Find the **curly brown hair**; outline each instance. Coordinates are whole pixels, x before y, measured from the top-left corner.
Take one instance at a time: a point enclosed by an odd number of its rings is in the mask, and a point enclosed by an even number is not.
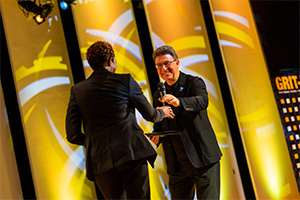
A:
[[[88,48],[86,53],[86,57],[89,64],[93,70],[98,70],[96,69],[104,68],[104,63],[110,59],[115,57],[114,51],[112,46],[109,42],[105,41],[97,41]]]

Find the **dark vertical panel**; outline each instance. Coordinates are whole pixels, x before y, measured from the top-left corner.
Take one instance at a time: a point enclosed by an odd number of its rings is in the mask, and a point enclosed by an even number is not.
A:
[[[74,20],[71,7],[70,9],[65,10],[59,9],[64,32],[65,39],[69,56],[70,63],[74,82],[75,84],[85,79],[84,67],[82,63],[81,56],[80,48],[78,42]],[[96,183],[95,182],[95,187],[98,199],[103,200],[104,198],[102,193],[98,187]]]
[[[1,62],[1,83],[3,87],[3,91],[4,99],[6,105],[8,118],[10,126],[13,144],[14,149],[19,173],[22,190],[23,195],[24,199],[36,199],[33,180],[32,177],[29,160],[27,150],[24,134],[17,97],[12,73],[10,60],[6,40],[2,18],[1,12],[0,15],[1,43],[1,49],[0,56]]]
[[[151,92],[154,93],[157,89],[157,83],[160,81],[155,67],[155,63],[152,57],[153,51],[153,49],[151,39],[150,32],[147,21],[143,3],[142,0],[132,0],[132,3],[135,17],[136,23],[138,30],[141,46],[146,67],[150,86]]]
[[[207,0],[202,0],[200,1],[202,9],[210,43],[217,74],[220,86],[227,117],[232,139],[238,165],[240,172],[241,177],[245,195],[246,199],[255,199],[255,195],[248,167],[244,149],[238,124],[233,103],[225,69],[217,36],[211,11],[210,6]]]
[[[65,39],[69,56],[70,63],[72,71],[73,79],[75,84],[85,79],[84,69],[83,66],[81,58],[80,48],[78,42],[75,25],[74,22],[72,11],[72,9],[69,9],[65,10],[59,9],[64,32]]]

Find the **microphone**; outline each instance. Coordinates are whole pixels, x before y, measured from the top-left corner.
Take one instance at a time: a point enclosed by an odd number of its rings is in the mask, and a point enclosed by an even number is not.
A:
[[[160,94],[161,98],[166,94],[166,88],[164,83],[163,82],[159,82],[158,85],[158,90]],[[163,102],[163,106],[165,106],[165,102]]]

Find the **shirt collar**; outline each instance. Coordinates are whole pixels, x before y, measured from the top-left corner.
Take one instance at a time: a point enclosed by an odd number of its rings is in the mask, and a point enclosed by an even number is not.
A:
[[[177,81],[172,85],[171,86],[169,85],[165,82],[165,84],[167,91],[175,91],[176,90],[178,86],[180,81],[181,73],[180,74]]]

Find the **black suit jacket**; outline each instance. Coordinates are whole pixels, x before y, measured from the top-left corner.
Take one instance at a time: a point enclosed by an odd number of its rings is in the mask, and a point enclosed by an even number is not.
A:
[[[196,77],[179,72],[181,73],[177,82],[177,86],[173,94],[175,96],[180,100],[180,107],[172,107],[176,117],[173,119],[165,119],[161,122],[154,125],[154,131],[165,131],[170,130],[170,123],[175,124],[175,129],[181,133],[181,138],[184,148],[186,154],[193,166],[197,168],[207,166],[220,160],[222,155],[213,129],[207,115],[208,99],[208,95],[204,81],[200,77]],[[176,157],[171,138],[172,136],[163,137],[161,141],[163,145],[168,174],[175,174]],[[163,104],[157,100],[160,92],[156,91],[153,96],[153,103],[154,107],[160,106]],[[175,123],[170,121],[175,120]],[[173,125],[171,129],[174,129]]]
[[[147,158],[152,167],[156,156],[156,152],[151,145],[145,136],[142,130],[137,123],[135,115],[135,108],[139,111],[146,120],[154,122],[161,121],[164,117],[163,111],[154,109],[143,94],[137,82],[132,78],[130,74],[115,74],[105,70],[94,71],[88,79],[77,84],[71,88],[70,100],[67,111],[66,122],[66,126],[67,140],[71,143],[85,146],[86,150],[86,170],[88,179],[93,180],[95,175],[121,165],[129,161]],[[84,126],[85,133],[82,132],[82,121]]]

